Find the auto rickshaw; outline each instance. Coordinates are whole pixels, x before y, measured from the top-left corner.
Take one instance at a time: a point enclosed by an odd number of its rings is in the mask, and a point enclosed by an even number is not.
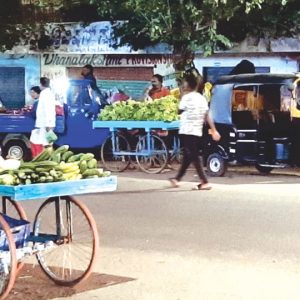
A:
[[[219,77],[212,90],[212,97],[210,103],[210,113],[222,138],[217,144],[206,135],[205,147],[203,155],[206,161],[208,173],[213,176],[221,176],[225,174],[227,163],[247,165],[254,165],[261,173],[268,173],[277,168],[284,168],[291,165],[294,150],[300,143],[300,139],[297,143],[297,131],[300,136],[300,74],[266,74],[245,74]],[[299,130],[295,129],[293,124],[299,127]]]

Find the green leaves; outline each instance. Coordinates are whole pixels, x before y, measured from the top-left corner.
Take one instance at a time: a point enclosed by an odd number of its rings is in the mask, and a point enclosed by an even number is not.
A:
[[[176,61],[174,66],[184,66],[193,52],[202,50],[206,56],[216,51],[230,48],[234,42],[239,42],[249,35],[260,37],[276,38],[282,36],[295,36],[299,34],[300,21],[299,0],[172,0],[82,0],[80,1],[65,1],[62,16],[62,21],[86,21],[105,20],[109,20],[114,24],[115,47],[130,44],[134,50],[143,49],[148,46],[152,46],[158,43],[166,43],[172,46],[174,55],[181,56],[182,62]],[[10,48],[21,39],[23,33],[14,28],[15,26],[10,27],[6,25],[20,23],[23,8],[18,0],[12,0],[8,1],[0,0],[1,5],[0,18],[0,49],[3,44],[2,50]],[[93,12],[97,10],[98,16],[82,8],[92,8]],[[115,22],[119,20],[127,21],[122,24]],[[32,28],[36,22],[32,19]]]
[[[111,17],[117,19],[126,11],[128,23],[117,29],[116,35],[121,38],[121,44],[129,43],[135,49],[144,48],[163,41],[173,46],[175,54],[182,53],[184,59],[184,52],[191,52],[202,49],[207,56],[217,50],[230,48],[233,42],[238,42],[244,39],[249,34],[264,36],[296,35],[299,28],[299,17],[298,0],[173,0],[113,0],[109,1],[91,0],[91,3],[98,3],[98,11],[100,15],[110,7]]]
[[[129,120],[144,121],[142,120],[165,121],[170,122],[178,119],[178,99],[173,96],[168,96],[152,101],[139,101],[130,100],[122,102],[118,102],[110,106],[106,106],[101,112],[99,116],[99,120],[106,121],[113,120],[118,121]]]

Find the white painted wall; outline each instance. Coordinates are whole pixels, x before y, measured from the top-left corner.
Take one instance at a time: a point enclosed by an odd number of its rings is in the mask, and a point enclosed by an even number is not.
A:
[[[212,56],[206,58],[200,57],[196,57],[195,61],[195,65],[198,70],[203,74],[203,67],[232,67],[238,64],[241,60],[246,59],[252,62],[257,67],[270,67],[270,73],[293,73],[299,71],[299,62],[290,58],[286,57],[254,57],[216,57]]]

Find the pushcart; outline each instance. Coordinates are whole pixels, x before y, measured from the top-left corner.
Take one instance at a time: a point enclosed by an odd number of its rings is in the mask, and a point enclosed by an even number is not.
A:
[[[158,121],[93,121],[93,129],[106,128],[110,130],[111,134],[102,145],[100,154],[102,162],[105,168],[114,172],[121,172],[127,169],[131,162],[135,161],[141,170],[147,173],[160,173],[168,165],[173,165],[180,162],[181,152],[179,139],[177,134],[171,134],[164,138],[159,135],[160,131],[176,132],[179,127],[179,121],[168,122]],[[135,142],[129,141],[128,132],[138,132]]]
[[[114,175],[110,177],[38,184],[14,186],[6,186],[0,185],[0,194],[2,198],[2,212],[0,216],[0,299],[5,299],[8,295],[14,284],[17,275],[24,263],[24,258],[31,255],[35,255],[40,266],[45,274],[58,285],[72,286],[86,279],[90,274],[96,259],[99,243],[99,238],[96,223],[88,208],[80,201],[72,197],[76,195],[115,191],[117,186],[117,179]],[[45,199],[36,213],[31,232],[30,224],[27,220],[25,211],[22,207],[21,202],[26,200]]]

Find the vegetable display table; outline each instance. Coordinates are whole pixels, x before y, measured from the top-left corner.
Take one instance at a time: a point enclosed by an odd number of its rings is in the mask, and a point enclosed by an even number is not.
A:
[[[179,127],[179,121],[168,122],[158,121],[93,121],[93,129],[108,128],[112,135],[102,144],[101,151],[101,159],[105,167],[111,171],[125,171],[134,157],[141,170],[148,173],[160,173],[167,165],[167,164],[175,160],[179,160],[181,151],[178,136],[173,136],[173,140],[168,142],[172,145],[169,148],[159,134],[162,131],[176,131]],[[128,131],[138,131],[137,137],[133,147],[129,140],[129,139],[133,139],[133,135],[128,134]]]
[[[13,286],[18,272],[23,265],[22,259],[29,255],[36,255],[38,262],[45,274],[58,285],[72,286],[86,279],[91,274],[98,250],[99,238],[96,223],[87,207],[81,202],[69,195],[76,195],[115,191],[117,187],[117,180],[115,176],[101,178],[89,179],[15,186],[6,186],[0,185],[0,194],[2,198],[2,212],[0,216],[0,299],[5,299]],[[35,216],[31,234],[30,225],[27,220],[25,212],[21,205],[22,201],[37,199],[46,198],[39,208]]]

